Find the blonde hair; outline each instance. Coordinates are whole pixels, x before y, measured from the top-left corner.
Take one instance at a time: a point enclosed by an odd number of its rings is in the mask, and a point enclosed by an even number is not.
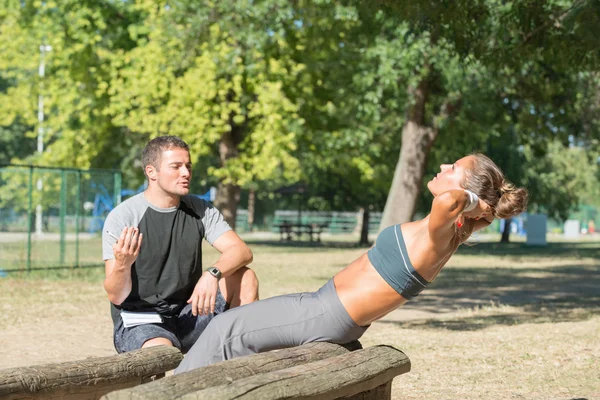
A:
[[[494,217],[503,219],[512,217],[521,213],[527,209],[528,193],[525,188],[517,187],[506,179],[501,169],[488,157],[480,153],[476,153],[471,155],[474,159],[472,165],[466,169],[465,179],[463,183],[463,187],[475,193],[483,200],[491,206]]]

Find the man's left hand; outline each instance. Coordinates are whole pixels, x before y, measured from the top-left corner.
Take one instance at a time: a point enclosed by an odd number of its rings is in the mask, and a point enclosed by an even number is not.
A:
[[[192,304],[192,313],[194,316],[201,315],[207,315],[215,312],[214,311],[218,287],[218,281],[216,277],[205,271],[197,283],[191,296],[186,302]]]

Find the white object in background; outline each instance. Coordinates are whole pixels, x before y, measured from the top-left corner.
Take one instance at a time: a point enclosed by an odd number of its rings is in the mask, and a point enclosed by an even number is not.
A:
[[[578,238],[580,235],[580,222],[577,220],[566,220],[564,224],[564,237],[567,238]]]
[[[547,244],[546,236],[547,228],[547,219],[546,215],[542,214],[529,214],[527,217],[527,225],[526,229],[527,233],[527,237],[526,244],[531,245],[546,246]]]

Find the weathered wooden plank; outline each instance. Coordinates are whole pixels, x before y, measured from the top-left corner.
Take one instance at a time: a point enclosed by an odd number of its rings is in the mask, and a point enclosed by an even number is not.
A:
[[[237,380],[231,383],[204,389],[178,398],[188,400],[196,399],[211,400],[243,399],[248,400],[254,399],[259,400],[294,399],[328,400],[343,397],[352,396],[384,386],[398,375],[408,372],[410,368],[410,362],[404,353],[390,346],[376,346],[310,363]]]
[[[167,377],[158,381],[146,384],[129,389],[111,392],[102,398],[107,400],[154,399],[173,399],[208,387],[231,383],[236,380],[267,372],[274,371],[312,362],[348,353],[347,347],[351,350],[361,348],[360,342],[354,342],[343,347],[332,343],[311,343],[301,346],[242,357],[211,365],[206,367]]]
[[[109,392],[117,389],[130,387],[164,375],[165,372],[174,369],[184,357],[179,350],[173,347],[165,346],[157,346],[116,355],[69,362],[48,364],[0,370],[0,398],[4,400],[28,399],[97,399]]]

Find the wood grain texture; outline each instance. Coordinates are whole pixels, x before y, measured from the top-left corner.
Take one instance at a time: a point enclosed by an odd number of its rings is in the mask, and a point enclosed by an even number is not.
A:
[[[327,357],[327,353],[317,351],[326,358],[282,369],[279,365],[271,365],[273,359],[258,357],[279,353],[279,357],[293,351],[299,351],[300,347],[231,360],[175,376],[177,384],[169,378],[135,388],[136,395],[132,397],[132,391],[113,392],[103,398],[108,399],[139,399],[143,395],[158,394],[161,399],[196,399],[211,400],[244,399],[249,400],[304,399],[323,400],[343,398],[370,400],[390,398],[391,381],[397,376],[410,371],[410,361],[404,353],[390,346],[376,346],[348,353],[344,349],[343,354]],[[213,372],[222,371],[224,367],[231,368],[229,381],[215,386],[198,385],[192,390],[176,386],[193,384],[194,379],[201,379],[206,373],[210,374],[211,368]],[[243,377],[232,374],[238,369],[243,374],[248,374],[247,370],[251,370],[250,376]],[[165,383],[169,389],[156,394],[155,390],[160,387],[166,388]],[[272,369],[271,372],[256,373],[257,369]],[[295,364],[299,359],[294,356],[290,360]],[[324,343],[315,343],[314,346],[329,345]],[[124,392],[128,392],[129,397],[125,397]],[[256,358],[248,363],[252,357]]]
[[[320,343],[310,343],[302,346],[286,349],[278,350],[237,358],[180,374],[167,377],[162,380],[138,386],[133,388],[111,392],[102,398],[106,400],[142,399],[174,399],[212,386],[227,385],[237,380],[268,372],[275,371],[348,353],[347,347],[353,350],[362,347],[358,341],[344,347],[336,344],[322,342]]]
[[[386,386],[397,376],[410,371],[410,361],[404,353],[390,346],[376,346],[312,362],[241,379],[225,384],[204,389],[177,398],[189,400],[196,399],[210,400],[243,399],[247,400],[304,399],[321,400],[336,399],[351,396],[359,396],[353,398],[365,398],[363,392],[372,391],[370,396],[382,396],[389,399],[390,391]]]
[[[62,363],[56,363],[0,370],[0,398],[4,400],[29,399],[97,399],[108,392],[137,385],[162,376],[165,372],[176,368],[184,357],[177,348],[166,346],[157,346],[116,355]]]

